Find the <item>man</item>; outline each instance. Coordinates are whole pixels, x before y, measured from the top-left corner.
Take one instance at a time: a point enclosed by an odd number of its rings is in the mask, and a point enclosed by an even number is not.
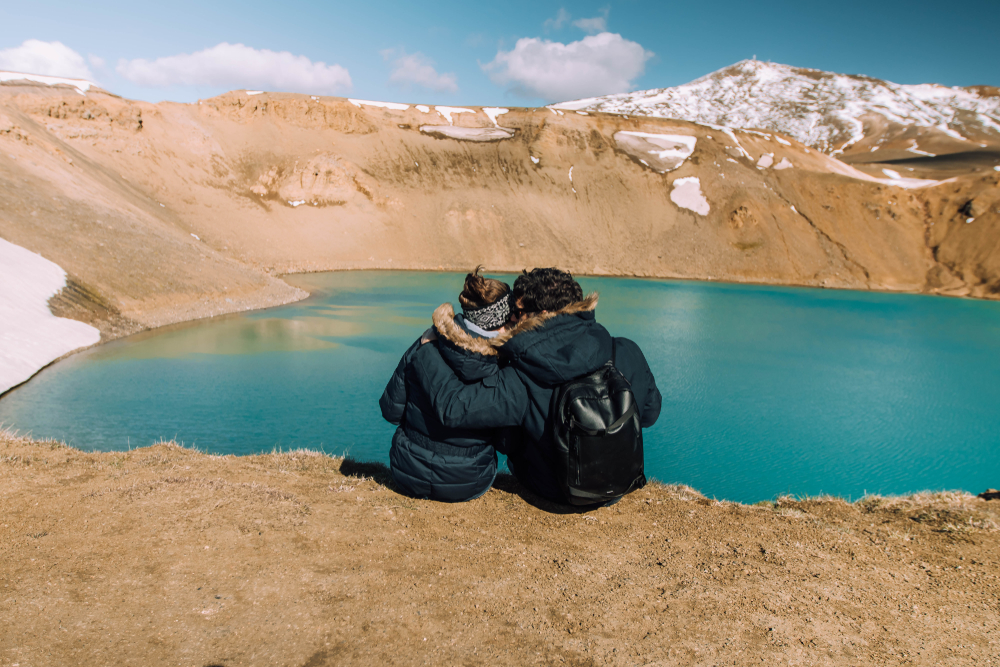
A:
[[[521,426],[522,442],[511,447],[507,457],[510,470],[524,486],[541,496],[557,502],[566,502],[556,480],[553,459],[551,400],[554,389],[571,380],[593,372],[612,358],[612,337],[605,328],[596,322],[595,311],[598,299],[595,293],[584,299],[582,289],[569,273],[551,267],[524,272],[514,283],[509,331],[493,340],[499,348],[502,371],[477,383],[464,384],[440,355],[428,350],[415,356],[414,363],[420,366],[421,385],[440,421],[448,427],[485,428]],[[615,366],[629,381],[638,406],[641,427],[648,428],[655,423],[661,408],[661,396],[649,367],[639,347],[629,339],[615,338]]]

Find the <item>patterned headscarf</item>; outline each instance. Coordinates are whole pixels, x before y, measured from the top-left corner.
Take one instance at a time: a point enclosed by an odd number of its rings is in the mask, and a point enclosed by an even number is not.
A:
[[[510,312],[510,302],[511,292],[509,291],[502,297],[492,304],[478,309],[463,308],[463,312],[467,320],[484,330],[491,331],[498,329],[507,322]]]

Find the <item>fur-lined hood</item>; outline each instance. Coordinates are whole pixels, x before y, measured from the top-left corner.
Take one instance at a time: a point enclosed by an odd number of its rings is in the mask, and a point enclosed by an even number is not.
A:
[[[557,311],[534,314],[494,340],[493,344],[501,347],[504,362],[515,368],[536,384],[543,386],[554,386],[592,372],[611,359],[612,341],[608,331],[596,321],[595,311],[598,300],[597,294],[592,294]]]
[[[444,303],[433,312],[433,324],[439,336],[447,340],[455,346],[464,350],[485,356],[498,356],[498,352],[495,346],[491,344],[492,339],[472,335],[466,328],[456,321],[452,303]]]
[[[433,316],[433,324],[439,335],[455,346],[470,352],[486,356],[497,356],[499,348],[519,334],[539,328],[546,322],[560,315],[595,311],[599,297],[597,293],[593,292],[580,301],[572,303],[556,311],[536,313],[528,317],[513,328],[492,339],[472,335],[466,328],[456,321],[452,303],[444,303],[435,310]]]
[[[546,322],[560,315],[572,314],[595,311],[599,297],[597,292],[593,292],[580,301],[571,303],[556,311],[536,313],[523,320],[512,329],[503,333],[491,341],[494,346],[502,346],[516,335],[539,328]]]

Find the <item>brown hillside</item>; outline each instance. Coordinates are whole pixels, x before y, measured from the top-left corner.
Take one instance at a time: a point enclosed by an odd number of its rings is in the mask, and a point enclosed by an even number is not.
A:
[[[771,134],[736,132],[739,144],[719,130],[680,121],[516,108],[497,119],[513,138],[477,142],[421,132],[419,127],[494,128],[484,112],[452,114],[453,127],[438,113],[354,105],[346,99],[236,92],[195,104],[131,102],[97,90],[86,94],[29,84],[0,86],[0,236],[52,259],[71,274],[73,287],[52,305],[59,312],[98,322],[106,336],[180,320],[295,300],[302,294],[274,277],[281,273],[355,268],[464,269],[481,262],[496,270],[555,264],[579,273],[668,277],[951,294],[995,298],[1000,294],[998,172],[970,171],[936,187],[909,190],[880,183],[841,162]],[[622,130],[696,137],[695,152],[674,171],[658,173],[614,137]],[[675,179],[696,176],[711,208],[706,216],[677,206],[670,197]],[[764,154],[773,154],[770,168],[756,166]],[[776,170],[783,158],[793,166]]]

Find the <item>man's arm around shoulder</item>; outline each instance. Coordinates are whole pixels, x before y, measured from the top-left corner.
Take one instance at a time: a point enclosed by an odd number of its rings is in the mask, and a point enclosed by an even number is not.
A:
[[[417,383],[428,397],[438,419],[443,425],[453,428],[492,428],[519,425],[527,408],[527,391],[513,367],[503,368],[497,373],[477,382],[466,384],[456,376],[453,370],[442,357],[435,345],[428,343],[414,355],[413,367]]]

